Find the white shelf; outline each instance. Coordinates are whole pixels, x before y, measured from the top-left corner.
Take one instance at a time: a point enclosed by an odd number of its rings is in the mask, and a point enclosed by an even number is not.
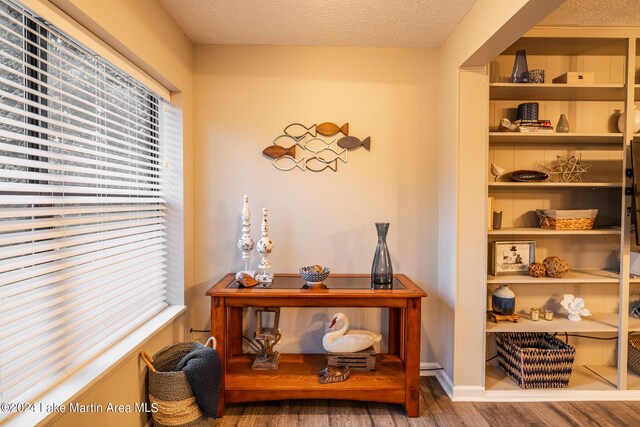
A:
[[[573,365],[572,372],[567,388],[555,389],[522,389],[497,366],[487,366],[485,372],[485,388],[487,392],[492,391],[508,391],[512,393],[537,395],[550,392],[559,393],[565,393],[569,394],[573,391],[578,390],[616,390],[617,378],[617,368],[614,366]]]
[[[562,84],[546,83],[540,84],[518,83],[490,83],[490,100],[556,100],[623,101],[625,94],[625,89],[623,84]]]
[[[618,333],[618,313],[594,313],[588,317],[583,317],[581,321],[568,321],[567,314],[555,313],[552,321],[547,321],[542,318],[538,321],[531,321],[529,314],[518,313],[521,319],[516,323],[503,321],[499,323],[495,323],[489,320],[486,321],[486,333],[505,332],[546,332],[553,333],[557,332],[580,333],[610,332],[614,333]]]
[[[640,330],[640,319],[630,316],[629,317],[629,322],[628,326],[629,332],[639,332]]]
[[[521,228],[503,228],[496,230],[487,230],[488,235],[564,235],[619,235],[621,231],[620,227],[612,228],[600,228],[588,230],[555,230],[543,229],[539,227],[525,227]]]
[[[544,144],[578,144],[582,145],[589,144],[597,145],[608,144],[619,144],[622,149],[623,133],[530,133],[508,132],[489,132],[489,143],[516,143],[525,144],[529,143]]]
[[[619,284],[619,274],[610,271],[599,269],[592,270],[572,270],[563,277],[559,278],[543,277],[537,278],[526,275],[501,275],[495,276],[489,275],[487,278],[487,284],[533,284],[540,285],[556,283],[610,283]]]
[[[617,183],[595,182],[591,183],[585,182],[489,182],[489,188],[516,188],[520,189],[531,188],[622,188],[622,183]]]

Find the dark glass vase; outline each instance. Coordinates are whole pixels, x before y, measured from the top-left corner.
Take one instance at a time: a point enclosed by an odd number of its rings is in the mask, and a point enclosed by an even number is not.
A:
[[[386,241],[387,231],[388,233],[389,223],[375,223],[378,236],[378,240],[371,271],[371,280],[372,288],[381,287],[391,287],[393,278],[393,270],[390,256]]]
[[[518,50],[515,59],[512,73],[511,78],[513,83],[529,83],[529,73],[527,63],[525,50]]]

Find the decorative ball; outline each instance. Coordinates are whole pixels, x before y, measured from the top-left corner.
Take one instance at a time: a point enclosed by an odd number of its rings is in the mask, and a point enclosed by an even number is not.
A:
[[[546,258],[543,262],[544,267],[546,270],[546,275],[550,277],[557,278],[563,277],[565,275],[569,272],[569,264],[563,259],[559,257],[555,256],[551,256]]]
[[[533,277],[541,277],[545,276],[546,270],[544,265],[540,263],[534,262],[535,263],[531,263],[528,267],[528,274]]]

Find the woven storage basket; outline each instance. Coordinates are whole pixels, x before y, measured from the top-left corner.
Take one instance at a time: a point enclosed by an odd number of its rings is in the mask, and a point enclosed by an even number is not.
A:
[[[540,227],[544,229],[561,230],[592,230],[598,211],[597,209],[577,210],[559,210],[537,209],[536,213],[538,217]]]
[[[640,335],[630,335],[628,341],[628,366],[630,370],[639,375],[640,375]]]
[[[190,352],[202,347],[202,344],[195,342],[183,342],[172,345],[155,354],[153,358],[143,351],[140,356],[149,369],[148,376],[148,392],[151,405],[156,407],[157,411],[152,413],[153,425],[157,427],[174,427],[178,426],[201,427],[213,425],[214,421],[203,414],[200,409],[185,373],[181,371],[174,371],[179,362]],[[213,339],[213,348],[215,348],[215,339]],[[212,338],[206,344],[210,345]]]
[[[499,365],[509,377],[513,379],[523,389],[549,388],[558,388],[567,387],[571,374],[576,349],[547,333],[496,333]]]

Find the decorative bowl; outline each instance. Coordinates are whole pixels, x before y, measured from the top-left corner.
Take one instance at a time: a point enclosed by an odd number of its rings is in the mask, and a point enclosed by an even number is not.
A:
[[[518,182],[541,182],[545,181],[549,179],[549,175],[543,172],[531,170],[519,170],[508,173],[508,175],[511,180]]]
[[[302,278],[310,285],[322,283],[325,279],[326,280],[330,273],[330,268],[317,265],[301,267],[299,271]]]

